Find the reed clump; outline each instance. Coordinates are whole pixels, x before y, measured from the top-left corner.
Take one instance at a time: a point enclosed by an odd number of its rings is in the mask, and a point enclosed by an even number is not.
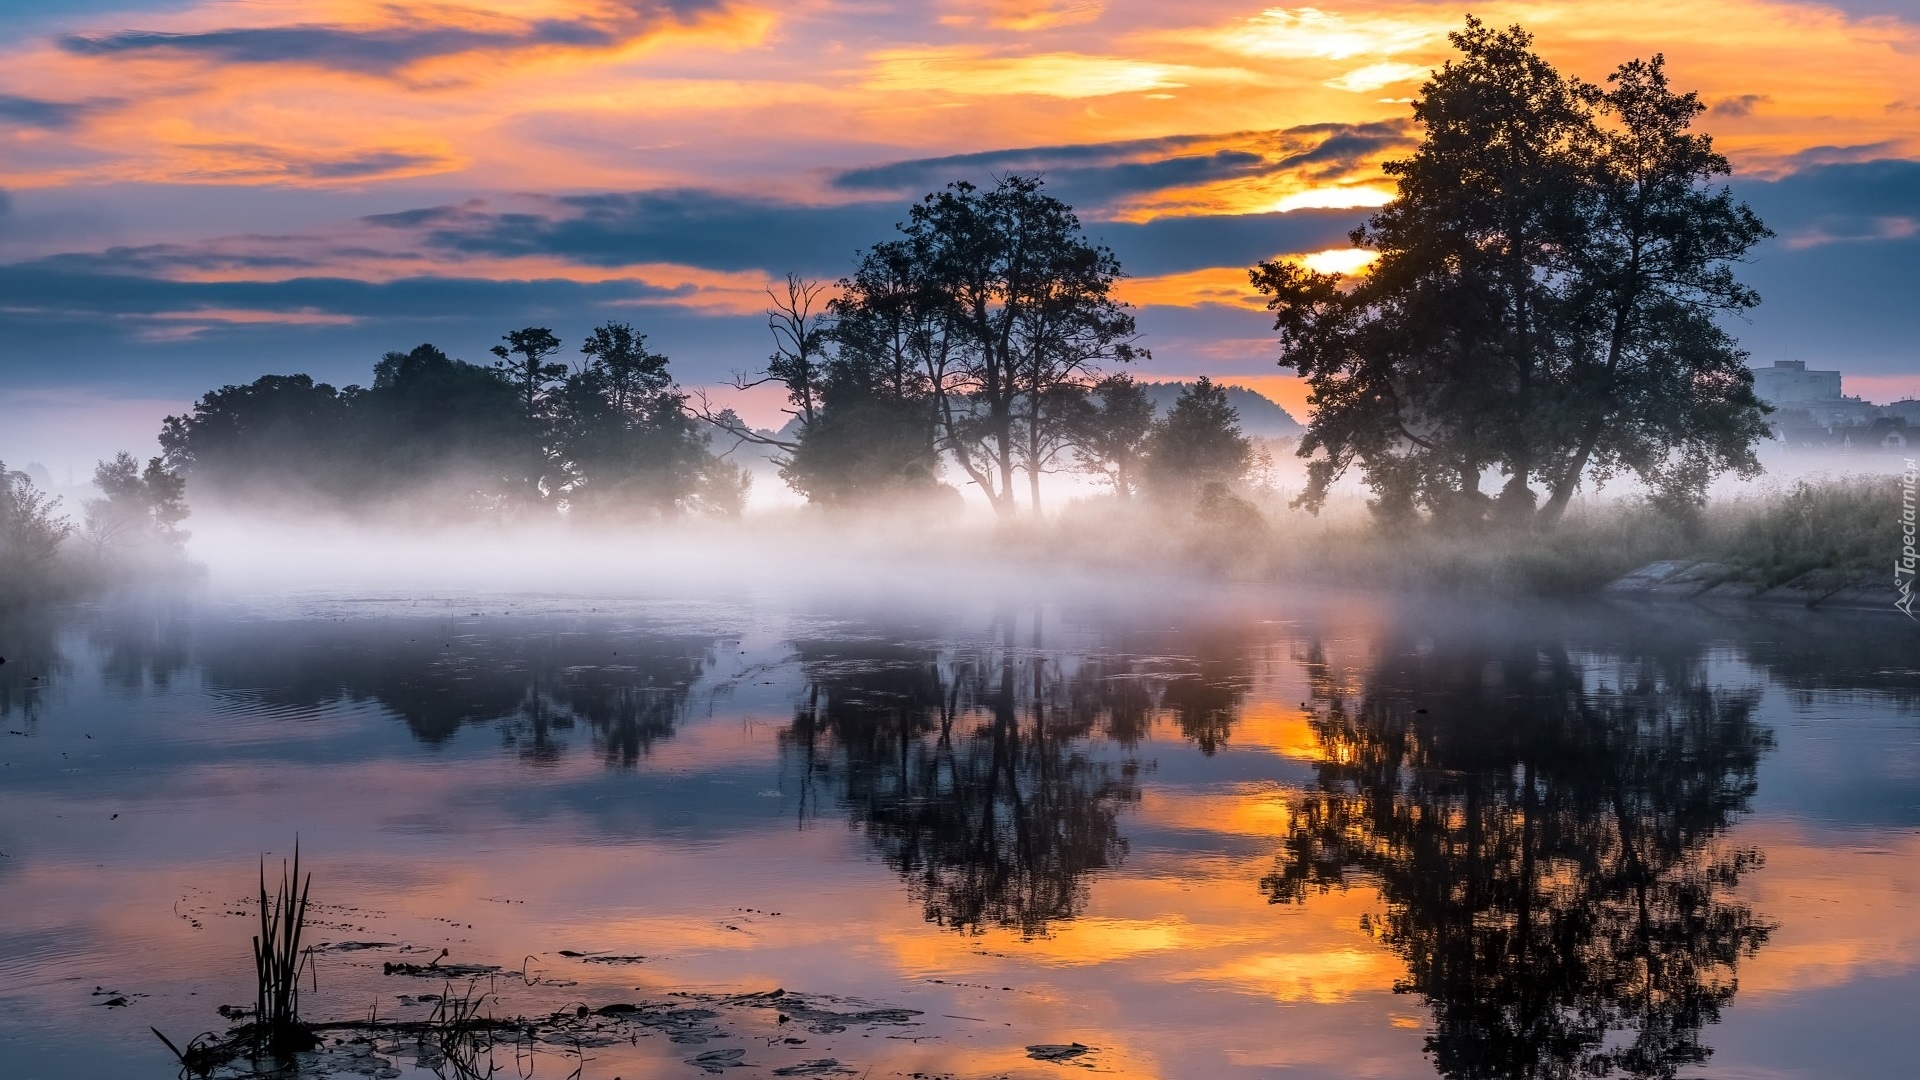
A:
[[[302,944],[309,908],[311,873],[301,876],[298,842],[290,865],[284,861],[278,889],[269,895],[263,857],[260,864],[258,901],[260,924],[252,943],[256,980],[256,1001],[252,1022],[230,1031],[224,1040],[210,1032],[194,1037],[183,1049],[156,1028],[150,1029],[178,1059],[181,1077],[206,1077],[216,1068],[248,1055],[286,1061],[296,1053],[313,1050],[319,1043],[314,1027],[302,1021],[299,1014],[300,982],[312,972],[312,950]],[[241,1016],[245,1010],[223,1010],[222,1015]]]
[[[290,869],[283,860],[281,880],[270,904],[263,857],[261,861],[259,890],[260,932],[253,939],[257,994],[254,1030],[257,1041],[269,1052],[278,1055],[312,1049],[316,1042],[313,1031],[299,1019],[299,990],[302,977],[311,969],[311,951],[300,944],[307,919],[311,874],[300,876],[299,849],[297,841]]]

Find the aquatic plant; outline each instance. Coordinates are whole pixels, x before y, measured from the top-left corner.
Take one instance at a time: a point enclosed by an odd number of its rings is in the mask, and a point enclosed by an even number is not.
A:
[[[274,1054],[309,1049],[315,1044],[313,1032],[299,1021],[299,982],[311,965],[311,950],[301,948],[301,938],[307,918],[311,873],[301,879],[297,840],[290,869],[283,860],[282,878],[270,904],[264,865],[261,859],[259,893],[260,933],[252,939],[258,995],[253,1029],[256,1041]]]
[[[311,949],[300,944],[308,915],[311,873],[300,877],[298,840],[290,866],[283,861],[281,882],[270,899],[263,856],[260,865],[259,894],[260,932],[251,939],[256,975],[256,1003],[251,1024],[232,1030],[224,1041],[210,1032],[194,1037],[183,1050],[156,1027],[150,1029],[179,1061],[181,1077],[201,1077],[249,1052],[257,1056],[261,1051],[279,1059],[319,1045],[314,1028],[299,1020],[299,980],[311,970]],[[245,1016],[245,1010],[221,1008],[222,1016]]]
[[[480,1009],[492,992],[477,990],[478,981],[474,980],[464,993],[456,997],[449,981],[428,1019],[419,1040],[433,1047],[460,1080],[485,1080],[499,1069],[493,1058],[493,1033],[499,1025],[489,1013],[483,1017]]]
[[[150,1030],[163,1042],[180,1063],[180,1077],[202,1077],[210,1075],[213,1069],[230,1058],[231,1052],[228,1046],[220,1041],[212,1032],[206,1032],[194,1037],[183,1050],[156,1027],[150,1026]]]

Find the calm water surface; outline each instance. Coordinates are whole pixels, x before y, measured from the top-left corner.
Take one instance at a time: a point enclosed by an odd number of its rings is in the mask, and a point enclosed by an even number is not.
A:
[[[720,1008],[694,1042],[661,1034],[504,1064],[501,1076],[697,1077],[732,1048],[730,1075],[1271,1077],[1920,1076],[1920,634],[1903,620],[1604,608],[1520,609],[1226,589],[1117,598],[1061,588],[1044,595],[1007,588],[942,602],[761,595],[697,602],[456,593],[127,599],[89,609],[0,617],[0,1075],[21,1080],[174,1075],[149,1024],[180,1038],[227,1027],[215,1007],[248,1002],[257,859],[300,850],[315,874],[317,987],[304,1000],[308,1017],[420,1016],[442,982],[382,973],[395,960],[498,966],[485,983],[508,1013],[785,989],[843,1009],[912,1009],[908,1023],[807,1026],[770,1008]],[[1059,1063],[1034,1059],[1027,1046],[1079,1043],[1089,1050]]]

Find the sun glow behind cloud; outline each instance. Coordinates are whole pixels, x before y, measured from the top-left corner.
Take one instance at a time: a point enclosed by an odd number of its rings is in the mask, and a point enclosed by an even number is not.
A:
[[[1358,92],[1375,90],[1392,85],[1423,80],[1431,69],[1419,66],[1387,61],[1363,67],[1326,81],[1324,85],[1336,89]]]
[[[1121,298],[1137,306],[1190,307],[1204,305],[1217,305],[1265,311],[1266,300],[1251,284],[1247,269],[1240,267],[1218,267],[1177,274],[1124,280],[1118,292]],[[1277,259],[1295,261],[1320,273],[1350,275],[1364,272],[1378,257],[1374,252],[1351,248],[1341,248],[1276,256]]]

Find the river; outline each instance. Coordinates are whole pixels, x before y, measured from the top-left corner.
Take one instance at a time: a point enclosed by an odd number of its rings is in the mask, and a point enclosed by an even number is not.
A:
[[[0,616],[0,1073],[18,1080],[171,1077],[179,1066],[150,1027],[178,1042],[231,1026],[216,1008],[250,1005],[261,857],[271,885],[295,845],[313,878],[307,1019],[425,1018],[443,996],[477,997],[498,1016],[581,1017],[565,1031],[493,1049],[500,1077],[846,1076],[1427,1077],[1663,1076],[1873,1078],[1910,1074],[1920,978],[1920,639],[1906,619],[1597,605],[1547,606],[1163,583],[1127,590],[1006,582],[979,588],[595,597],[443,589],[126,595],[94,605]],[[455,1076],[404,1039],[341,1029],[307,1075]]]

